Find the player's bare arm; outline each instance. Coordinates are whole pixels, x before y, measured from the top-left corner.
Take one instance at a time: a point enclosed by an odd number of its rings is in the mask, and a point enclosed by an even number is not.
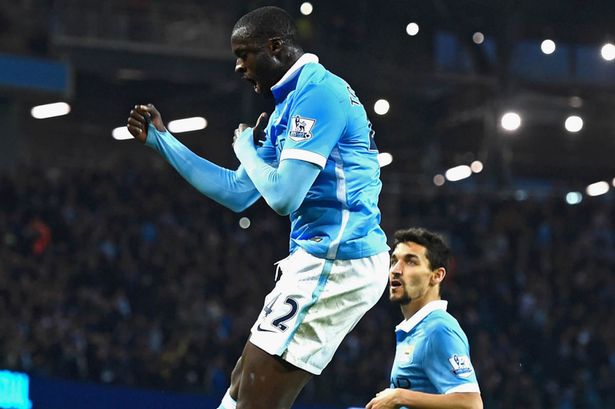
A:
[[[461,393],[439,394],[431,394],[399,388],[393,389],[386,389],[380,392],[367,404],[366,409],[397,409],[404,406],[416,409],[483,409],[482,400],[479,393]]]

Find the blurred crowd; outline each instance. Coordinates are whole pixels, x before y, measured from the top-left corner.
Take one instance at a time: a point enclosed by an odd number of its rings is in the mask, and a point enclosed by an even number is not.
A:
[[[267,208],[262,201],[241,215],[232,213],[194,191],[167,167],[149,168],[124,164],[122,170],[22,168],[12,176],[0,177],[0,367],[49,376],[221,396],[264,297],[274,284],[274,263],[288,254],[288,221]],[[423,226],[444,234],[456,255],[442,290],[451,312],[466,330],[486,409],[615,408],[615,258],[614,203],[607,199],[587,200],[573,207],[558,199],[527,199],[520,201],[468,192],[453,192],[444,187],[431,194],[413,190],[405,193],[401,185],[401,194],[382,196],[386,227]],[[401,319],[401,313],[384,297],[345,340],[330,366],[303,391],[300,401],[360,406],[387,385],[395,347],[394,327]]]

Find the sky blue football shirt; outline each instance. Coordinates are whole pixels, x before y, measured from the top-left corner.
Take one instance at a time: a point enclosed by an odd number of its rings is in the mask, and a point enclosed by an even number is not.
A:
[[[430,302],[422,308],[413,316],[399,324],[396,328],[397,347],[391,374],[391,388],[404,388],[427,393],[440,394],[459,392],[480,392],[475,372],[470,360],[468,339],[456,319],[446,312],[447,301],[439,300]]]
[[[342,79],[327,71],[313,54],[304,54],[297,62],[272,89],[276,105],[266,128],[267,139],[263,148],[268,154],[260,153],[274,163],[289,159],[295,159],[309,162],[319,166],[322,170],[299,208],[290,215],[291,223],[290,252],[299,246],[316,257],[332,259],[353,259],[367,257],[388,250],[385,234],[380,227],[380,212],[378,206],[378,199],[381,188],[378,154],[371,127],[364,108],[349,85]]]

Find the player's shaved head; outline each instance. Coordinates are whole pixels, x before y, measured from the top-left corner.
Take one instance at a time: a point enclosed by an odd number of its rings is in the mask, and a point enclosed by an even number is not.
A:
[[[273,38],[280,38],[291,44],[296,44],[297,29],[290,15],[281,8],[272,6],[266,6],[254,10],[244,15],[238,20],[233,28],[232,36],[238,38],[260,40],[265,40]]]

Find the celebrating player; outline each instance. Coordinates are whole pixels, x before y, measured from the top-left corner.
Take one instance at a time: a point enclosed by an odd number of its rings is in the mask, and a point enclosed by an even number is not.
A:
[[[456,408],[483,409],[478,382],[470,360],[467,337],[455,319],[446,310],[448,303],[440,298],[440,284],[446,275],[450,251],[440,236],[420,228],[407,229],[395,232],[396,245],[391,257],[389,296],[391,301],[400,305],[404,320],[396,328],[397,347],[391,375],[391,387],[380,392],[367,404],[366,409],[394,409],[406,407],[416,409],[441,408]]]
[[[284,409],[290,407],[305,384],[324,369],[345,336],[377,301],[386,287],[388,254],[385,235],[379,226],[380,214],[377,203],[381,187],[376,149],[370,124],[364,108],[349,85],[319,64],[317,56],[305,53],[297,43],[295,25],[287,13],[277,7],[262,7],[241,17],[232,30],[231,45],[236,58],[235,71],[251,84],[257,93],[273,98],[275,108],[267,123],[267,114],[261,114],[253,128],[241,123],[235,131],[233,149],[241,164],[235,171],[222,168],[192,153],[165,129],[160,114],[151,104],[135,106],[128,120],[128,129],[134,137],[157,151],[191,184],[205,195],[238,212],[248,207],[261,197],[279,214],[291,216],[290,255],[278,264],[282,274],[265,302],[231,377],[231,384],[220,405],[222,409]]]

